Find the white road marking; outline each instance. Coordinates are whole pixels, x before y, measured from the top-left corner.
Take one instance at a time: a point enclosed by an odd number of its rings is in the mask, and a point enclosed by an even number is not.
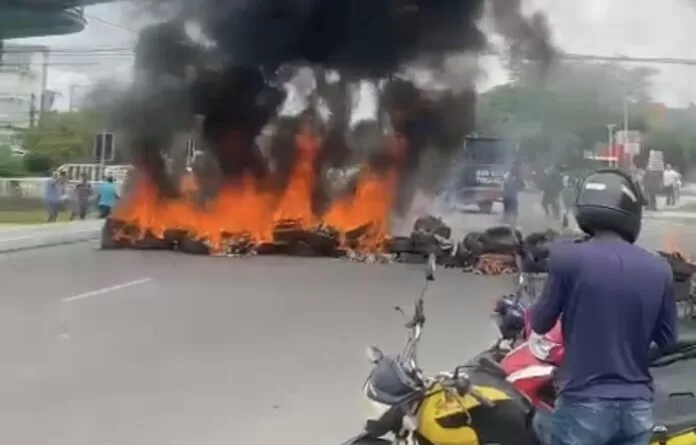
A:
[[[97,296],[111,292],[146,283],[152,281],[152,278],[146,277],[148,278],[144,278],[115,285],[83,293],[69,297],[63,298],[62,302],[66,303],[80,300]]]

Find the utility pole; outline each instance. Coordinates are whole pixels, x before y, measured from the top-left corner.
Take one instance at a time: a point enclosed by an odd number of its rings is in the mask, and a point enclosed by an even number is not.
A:
[[[33,92],[30,97],[29,118],[30,129],[35,127],[37,110],[36,97],[36,96]]]
[[[74,111],[75,108],[74,97],[78,85],[74,84],[70,84],[69,87],[68,96],[68,100],[69,102],[68,107],[70,112]]]

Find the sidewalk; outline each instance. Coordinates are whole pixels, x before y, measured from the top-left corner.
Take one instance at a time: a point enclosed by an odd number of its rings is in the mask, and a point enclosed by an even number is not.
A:
[[[100,219],[99,220],[84,221],[62,222],[46,224],[22,225],[10,224],[4,225],[0,223],[0,253],[4,253],[29,249],[67,244],[98,239],[103,223]]]

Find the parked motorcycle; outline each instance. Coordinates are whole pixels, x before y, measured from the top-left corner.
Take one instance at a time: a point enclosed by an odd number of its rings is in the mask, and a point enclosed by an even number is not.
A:
[[[499,322],[501,343],[503,338],[513,338],[517,343],[513,349],[499,351],[491,350],[491,357],[500,358],[500,366],[506,375],[506,379],[533,404],[535,411],[550,412],[553,408],[556,395],[554,380],[555,373],[562,363],[564,354],[563,340],[560,322],[547,334],[541,336],[531,331],[525,311],[516,298],[509,296],[500,299],[494,311],[494,319]],[[663,445],[696,445],[696,383],[692,377],[696,371],[696,341],[689,339],[680,341],[672,350],[665,354],[654,349],[651,370],[654,380],[653,386],[655,391],[654,412],[656,423],[653,443]]]
[[[406,324],[408,339],[404,349],[399,355],[387,355],[374,345],[367,349],[367,357],[374,365],[363,387],[367,410],[366,420],[362,431],[342,445],[477,445],[482,444],[517,445],[536,445],[538,442],[530,426],[531,406],[506,380],[498,365],[484,358],[480,362],[456,367],[452,372],[442,372],[435,375],[425,375],[418,364],[417,349],[425,321],[424,300],[429,284],[435,280],[435,254],[430,254],[427,264],[426,282],[419,297],[415,302],[413,314]]]

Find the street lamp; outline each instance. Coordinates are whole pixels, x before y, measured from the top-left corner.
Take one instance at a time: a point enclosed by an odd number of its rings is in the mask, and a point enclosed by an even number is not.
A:
[[[614,150],[614,128],[617,126],[614,124],[607,124],[608,136],[608,152],[609,156],[613,156]],[[614,160],[610,161],[610,166],[614,166],[613,165]]]

